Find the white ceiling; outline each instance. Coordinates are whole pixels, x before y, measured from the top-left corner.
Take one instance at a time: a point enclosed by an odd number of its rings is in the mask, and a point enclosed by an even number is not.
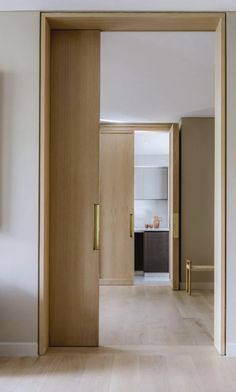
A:
[[[62,11],[71,10],[95,10],[93,11],[104,10],[108,11],[111,10],[130,11],[134,10],[139,11],[143,10],[150,11],[222,11],[236,10],[236,4],[235,0],[118,0],[52,0],[0,0],[0,10],[64,10]]]
[[[104,32],[101,39],[101,119],[110,121],[143,122],[178,122],[181,117],[198,116],[214,116],[214,63],[215,33],[201,32]]]
[[[168,155],[169,153],[169,133],[167,132],[149,132],[145,131],[143,132],[135,132],[135,154],[138,155]]]

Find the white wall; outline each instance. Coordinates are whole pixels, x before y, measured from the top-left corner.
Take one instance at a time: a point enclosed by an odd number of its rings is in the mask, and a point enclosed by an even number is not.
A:
[[[47,0],[0,0],[0,9],[5,10],[59,10],[63,11],[68,10],[77,11],[75,10],[89,11],[98,11],[96,10],[105,11],[111,10],[114,11],[142,11],[213,11],[236,10],[235,0],[174,0],[118,0],[55,0],[51,1]]]
[[[236,217],[236,144],[236,71],[236,13],[227,13],[227,229],[227,293],[227,317],[226,324],[227,332],[227,343],[226,348],[227,354],[236,356],[236,279],[236,246],[235,235],[236,229],[235,227]]]
[[[0,16],[0,182],[1,186],[0,201],[0,355],[8,354],[13,355],[37,355],[38,292],[38,197],[39,144],[39,13],[35,12],[12,13],[2,12]]]
[[[135,154],[135,156],[134,160],[135,166],[147,166],[164,167],[168,167],[169,165],[169,155],[165,154],[161,155],[149,155]]]
[[[168,216],[168,200],[134,200],[134,206],[135,228],[139,229],[143,229],[147,223],[152,225],[154,216],[158,216],[161,218],[160,227],[161,228],[167,228],[169,227]]]
[[[101,37],[101,120],[132,122],[179,122],[181,117],[214,116],[214,72],[215,50],[215,32],[102,32]]]

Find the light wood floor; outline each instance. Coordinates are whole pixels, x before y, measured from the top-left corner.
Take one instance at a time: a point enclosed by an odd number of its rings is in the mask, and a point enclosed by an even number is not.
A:
[[[100,341],[105,347],[96,348],[64,349],[50,349],[47,355],[39,358],[0,358],[0,392],[7,392],[110,392],[236,392],[236,359],[225,358],[218,355],[213,347],[212,334],[212,315],[213,307],[212,294],[208,292],[202,293],[196,291],[192,297],[187,296],[184,292],[171,292],[169,288],[163,287],[102,287],[101,292],[101,332]],[[108,346],[108,342],[112,342],[112,346]]]
[[[177,345],[213,345],[213,291],[194,291],[192,296],[187,295],[185,291],[172,291],[170,287],[166,286],[144,286],[100,286],[100,345],[104,346],[117,345],[166,345],[170,346]]]

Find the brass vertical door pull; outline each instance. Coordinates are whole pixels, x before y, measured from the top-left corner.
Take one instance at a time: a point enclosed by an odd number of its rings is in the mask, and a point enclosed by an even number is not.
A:
[[[98,204],[94,204],[94,240],[93,249],[95,250],[99,250],[100,248],[100,205]]]
[[[130,238],[133,238],[134,236],[134,220],[133,213],[130,213]]]
[[[174,239],[178,239],[179,237],[179,214],[177,213],[173,213],[173,237]]]

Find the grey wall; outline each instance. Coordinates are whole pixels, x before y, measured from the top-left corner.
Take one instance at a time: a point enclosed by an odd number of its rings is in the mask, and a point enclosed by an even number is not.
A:
[[[188,257],[194,264],[214,264],[214,118],[183,118],[181,129],[181,282],[185,282],[185,262]],[[213,273],[193,273],[193,281],[200,282],[199,287],[204,287],[204,282],[213,282]]]
[[[39,22],[40,18],[38,12],[0,12],[0,185],[1,189],[0,198],[0,354],[18,355],[37,354],[38,290],[38,203],[39,137]]]
[[[226,313],[227,318],[226,323],[226,331],[227,341],[226,350],[227,354],[236,356],[236,282],[236,223],[236,142],[236,62],[236,12],[231,13],[227,13],[227,190],[227,224],[226,228],[227,234],[226,242],[227,275],[226,279],[227,283],[227,290],[226,294],[227,298],[226,303],[227,304]]]

